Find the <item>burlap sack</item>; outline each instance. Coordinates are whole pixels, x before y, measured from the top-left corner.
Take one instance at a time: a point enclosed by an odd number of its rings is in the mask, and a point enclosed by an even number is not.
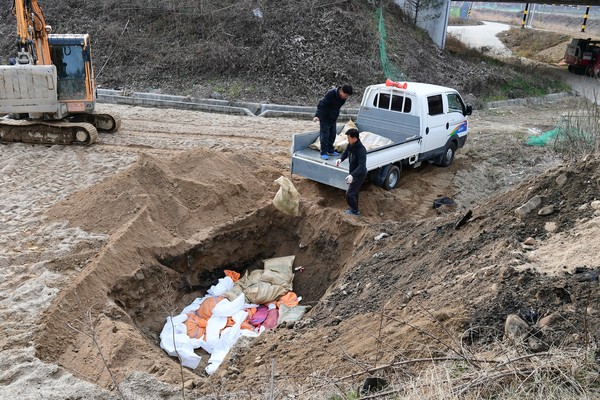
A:
[[[352,128],[356,129],[355,123],[350,119],[345,125],[340,133],[336,135],[333,145],[334,149],[339,152],[343,152],[347,145],[347,140],[345,134],[347,130]],[[313,143],[309,145],[309,148],[319,151],[321,150],[320,137],[318,137]]]
[[[299,212],[299,194],[291,181],[285,177],[281,176],[274,182],[279,183],[280,187],[273,200],[273,205],[279,210],[289,215],[297,216]]]

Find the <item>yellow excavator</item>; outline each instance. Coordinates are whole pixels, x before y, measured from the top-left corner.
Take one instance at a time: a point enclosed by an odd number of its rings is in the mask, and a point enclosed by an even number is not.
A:
[[[92,65],[90,38],[88,34],[52,34],[50,25],[46,25],[42,10],[37,0],[14,0],[13,11],[17,21],[17,55],[9,59],[9,65],[0,65],[0,129],[0,142],[19,142],[45,144],[75,144],[88,145],[96,142],[98,131],[112,133],[119,129],[121,122],[120,115],[111,113],[100,113],[95,111],[96,95]]]

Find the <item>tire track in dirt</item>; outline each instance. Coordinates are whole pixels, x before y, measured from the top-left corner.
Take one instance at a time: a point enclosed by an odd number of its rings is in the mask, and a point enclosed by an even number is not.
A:
[[[232,150],[256,150],[270,154],[276,154],[288,151],[293,133],[319,128],[310,121],[289,119],[270,119],[257,117],[235,116],[173,109],[161,110],[130,106],[112,106],[110,111],[118,111],[122,116],[123,121],[120,131],[116,134],[101,134],[97,146],[109,145],[114,148],[118,146],[179,151],[183,151],[199,147]]]

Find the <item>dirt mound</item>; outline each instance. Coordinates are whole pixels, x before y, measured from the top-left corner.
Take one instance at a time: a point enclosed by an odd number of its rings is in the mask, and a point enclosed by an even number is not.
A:
[[[570,35],[532,29],[511,28],[510,30],[503,32],[499,35],[499,39],[510,49],[519,56],[550,64],[557,64],[563,59],[566,47],[571,40]]]
[[[166,233],[187,237],[202,229],[209,228],[229,221],[236,216],[255,210],[257,205],[264,204],[272,194],[273,187],[267,187],[268,177],[276,177],[276,169],[260,162],[261,158],[246,154],[222,153],[199,148],[170,160],[159,159],[144,153],[133,167],[117,176],[90,189],[79,193],[55,206],[50,213],[52,218],[68,220],[91,231],[101,231],[112,234],[117,230],[137,221],[145,214],[152,215],[152,223],[162,227]],[[193,227],[187,226],[193,215],[196,220]]]
[[[353,239],[355,246],[347,267],[310,314],[308,319],[294,329],[271,332],[248,346],[240,347],[230,360],[234,365],[220,375],[239,390],[243,390],[246,382],[258,379],[269,372],[271,359],[276,360],[280,380],[313,385],[315,392],[329,386],[329,378],[348,390],[365,369],[398,363],[396,368],[389,367],[386,377],[417,374],[420,367],[405,366],[399,361],[436,357],[450,357],[461,352],[467,346],[469,354],[476,354],[503,339],[505,321],[509,314],[518,314],[533,327],[541,344],[537,351],[556,346],[587,346],[590,332],[587,328],[599,324],[597,280],[600,268],[597,263],[587,264],[588,260],[571,258],[568,244],[577,237],[593,249],[598,246],[586,242],[592,238],[589,233],[598,226],[598,211],[589,205],[600,194],[596,159],[557,169],[525,183],[475,208],[466,225],[456,230],[459,214],[416,222],[389,222],[372,226],[369,232]],[[541,208],[555,204],[555,213],[538,215],[539,208],[523,219],[516,218],[515,210],[536,194],[543,198]],[[548,259],[560,260],[560,273],[549,271]],[[524,245],[525,239],[534,234],[536,244]],[[377,240],[375,235],[382,232],[390,236]],[[556,223],[551,233],[547,230],[550,223]]]
[[[157,259],[167,258],[173,253],[182,254],[189,250],[191,244],[248,213],[256,213],[257,206],[269,207],[274,188],[268,185],[277,175],[276,171],[253,160],[244,154],[231,154],[197,150],[167,161],[144,155],[128,170],[87,190],[80,192],[56,205],[49,214],[52,219],[69,220],[71,224],[96,232],[100,231],[110,235],[110,239],[96,259],[86,267],[63,293],[62,299],[45,314],[48,327],[39,339],[44,343],[40,348],[40,356],[57,361],[89,379],[95,373],[87,369],[89,354],[81,348],[98,353],[86,335],[89,327],[85,325],[87,312],[109,315],[101,319],[96,332],[105,332],[103,324],[114,324],[114,329],[108,329],[109,337],[99,337],[97,341],[128,349],[124,352],[111,349],[106,357],[117,358],[110,363],[116,372],[124,365],[123,376],[128,372],[132,357],[136,369],[149,370],[154,364],[144,354],[154,352],[159,359],[160,350],[135,333],[132,317],[138,313],[149,324],[161,324],[169,310],[159,307],[174,307],[178,305],[157,301],[152,297],[164,295],[173,285],[175,291],[189,291],[191,281],[157,262]],[[236,251],[221,244],[217,251],[232,255]],[[100,382],[106,382],[109,377],[106,373]],[[233,247],[240,247],[240,242],[234,242]],[[95,372],[94,363],[88,367]],[[132,311],[129,317],[124,311]]]

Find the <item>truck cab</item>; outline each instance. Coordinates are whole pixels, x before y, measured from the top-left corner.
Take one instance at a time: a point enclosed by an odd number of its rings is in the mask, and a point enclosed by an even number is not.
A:
[[[600,41],[591,40],[591,38],[586,39],[578,38],[574,38],[567,47],[564,58],[570,72],[597,77],[600,72]]]
[[[439,149],[446,146],[450,143],[454,145],[453,153],[456,149],[463,147],[467,137],[468,123],[466,116],[471,114],[473,108],[466,105],[460,95],[456,90],[435,85],[411,82],[404,88],[400,88],[383,84],[369,86],[365,91],[359,112],[358,119],[362,124],[377,129],[377,133],[393,140],[398,136],[413,135],[420,137],[421,145],[421,151],[419,155],[419,161],[425,161],[441,155]],[[450,164],[452,159],[443,160],[439,162]]]

